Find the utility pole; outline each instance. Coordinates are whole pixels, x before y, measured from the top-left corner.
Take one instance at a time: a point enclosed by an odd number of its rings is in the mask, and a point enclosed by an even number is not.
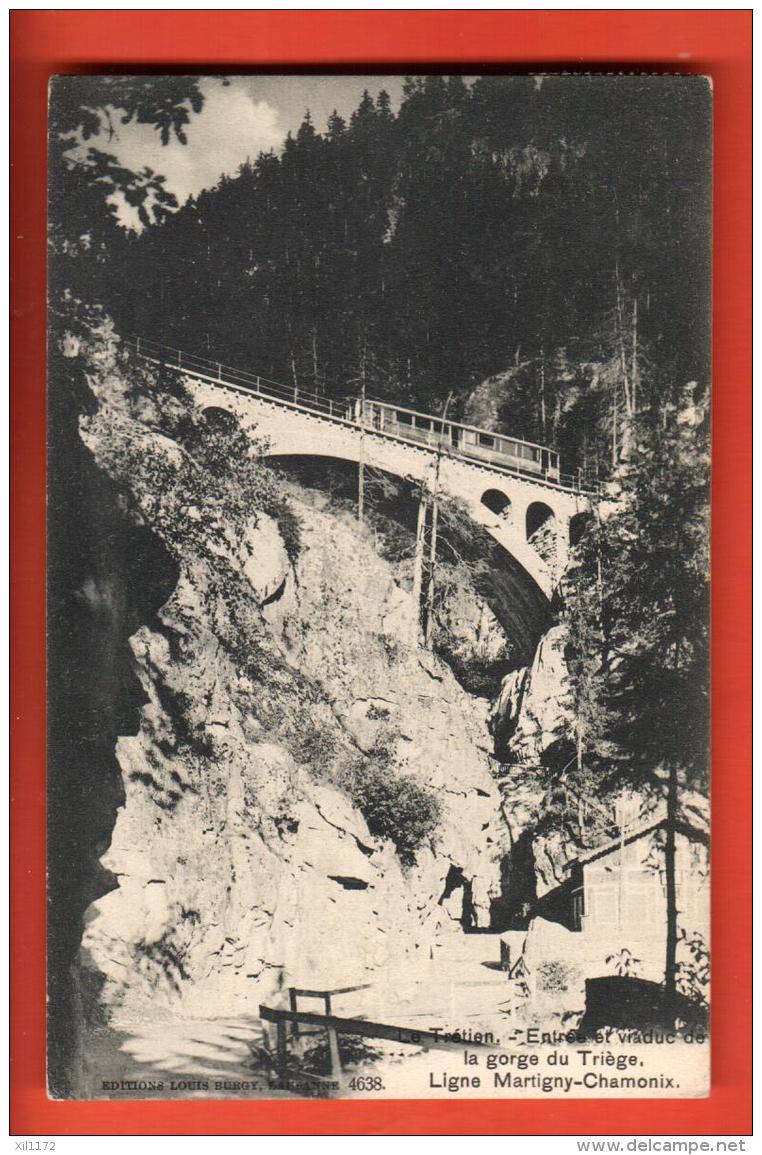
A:
[[[413,572],[413,581],[412,592],[415,616],[414,637],[414,643],[418,645],[421,641],[421,602],[423,575],[423,560],[425,533],[425,527],[428,499],[425,483],[421,482],[417,519],[416,535]]]
[[[545,388],[546,384],[545,377],[545,348],[543,343],[541,348],[540,359],[540,413],[542,434],[543,442],[546,437],[546,407]]]
[[[576,768],[579,782],[581,782],[581,774],[583,766],[583,743],[582,724],[579,718],[577,722],[576,745]],[[578,822],[580,834],[580,841],[584,843],[584,828],[585,818],[584,801],[580,792],[577,796],[577,802]]]
[[[619,827],[619,844],[620,842],[619,867],[618,904],[618,927],[622,928],[624,921],[623,915],[624,897],[625,855],[625,819],[623,807],[618,807],[617,820]]]
[[[678,786],[676,765],[670,760],[668,769],[667,798],[667,807],[664,856],[665,862],[666,938],[665,977],[665,1001],[670,1014],[674,1013],[674,998],[676,990],[677,922],[676,849],[676,826],[678,806]]]
[[[361,525],[364,521],[365,473],[364,458],[364,417],[365,395],[365,388],[363,383],[359,409],[360,431],[360,445],[358,471],[358,520]]]
[[[676,871],[677,863],[676,826],[678,818],[679,800],[678,765],[672,756],[667,762],[668,777],[667,782],[665,841],[664,852],[666,923],[665,980],[665,1005],[671,1018],[674,1013],[677,973],[678,920]],[[681,649],[679,639],[675,639],[673,663],[675,674],[680,671]]]
[[[624,925],[624,908],[626,888],[625,879],[626,833],[630,822],[632,807],[632,803],[621,797],[617,799],[615,812],[617,824],[619,829],[619,864],[618,897],[618,924],[621,929]]]
[[[638,359],[638,299],[636,295],[633,297],[632,316],[632,354],[631,377],[633,420],[637,413],[637,397],[639,372]]]
[[[364,437],[365,425],[366,381],[366,355],[367,347],[364,341],[361,357],[361,390],[359,408],[360,432],[360,446],[358,472],[358,520],[361,525],[364,521],[365,473],[364,455],[365,451]]]
[[[426,602],[426,614],[424,640],[425,647],[430,649],[433,635],[434,617],[433,608],[435,589],[435,573],[438,523],[438,503],[435,489],[432,499],[432,508],[429,551],[429,569]]]
[[[628,369],[625,342],[625,328],[623,294],[619,261],[618,257],[615,264],[616,292],[616,321],[620,366],[624,399],[624,415],[620,448],[620,455],[623,461],[627,461],[630,455],[632,431],[632,423],[634,414],[633,393]],[[635,311],[633,321],[637,325],[637,314]]]
[[[630,417],[632,413],[632,400],[625,345],[624,322],[624,311],[621,280],[619,261],[617,257],[615,265],[617,336],[618,341],[620,366],[625,402],[625,417]]]
[[[429,570],[426,603],[426,614],[424,643],[426,647],[430,648],[433,634],[436,558],[438,523],[438,500],[440,467],[444,441],[444,429],[448,411],[452,398],[452,391],[446,399],[441,419],[435,464],[434,481],[432,493],[432,512],[429,555]]]

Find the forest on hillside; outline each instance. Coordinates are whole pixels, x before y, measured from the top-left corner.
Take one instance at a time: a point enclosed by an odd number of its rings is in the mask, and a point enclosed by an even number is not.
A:
[[[113,634],[126,640],[172,588],[173,575],[149,533],[125,518],[123,497],[97,471],[80,441],[81,416],[93,406],[84,348],[113,326],[121,336],[139,335],[329,396],[366,393],[440,413],[449,399],[448,415],[541,442],[560,452],[563,473],[580,472],[599,498],[548,610],[567,627],[574,732],[542,769],[562,800],[547,822],[567,821],[567,790],[607,803],[624,786],[668,804],[669,924],[665,981],[674,991],[677,941],[674,835],[681,807],[708,789],[711,88],[700,76],[487,76],[477,80],[432,75],[407,79],[398,111],[382,91],[366,93],[346,123],[337,113],[320,132],[308,114],[280,150],[253,157],[237,172],[179,206],[160,172],[125,167],[109,148],[120,124],[137,122],[184,144],[204,97],[194,77],[63,77],[55,81],[50,106],[49,665],[59,698],[51,715],[51,806],[70,807],[70,827],[51,830],[50,861],[76,861],[86,885],[102,837],[84,832],[81,817],[101,789],[98,762],[109,765],[131,674],[114,665],[101,641],[102,622],[81,591],[124,581],[131,591]],[[113,719],[92,707],[111,679]],[[69,958],[76,921],[61,920],[62,953]],[[76,889],[80,880],[53,870],[53,888]],[[138,213],[140,230],[125,228],[121,203]]]
[[[580,754],[588,767],[657,770],[666,760],[705,781],[707,752],[710,325],[711,90],[704,78],[665,76],[487,76],[469,82],[458,76],[407,77],[397,112],[383,90],[365,93],[347,123],[335,112],[321,134],[308,115],[279,152],[263,153],[180,207],[153,169],[128,170],[105,148],[123,123],[137,122],[183,144],[204,99],[197,77],[63,77],[56,80],[50,126],[51,331],[71,332],[83,318],[110,317],[121,335],[141,335],[331,396],[366,392],[437,412],[451,396],[450,414],[545,442],[562,453],[562,467],[605,485],[614,505],[592,519],[562,586],[560,608],[572,627],[568,659],[573,678]],[[87,401],[53,389],[50,404],[72,417]],[[124,227],[120,202],[138,211],[140,231]]]
[[[569,656],[588,763],[658,766],[669,749],[673,763],[706,770],[710,340],[711,88],[701,76],[460,76],[407,77],[397,112],[384,92],[365,92],[347,124],[336,112],[318,133],[309,114],[279,152],[263,153],[181,206],[153,169],[127,170],[107,148],[122,124],[136,122],[182,144],[205,99],[197,77],[61,77],[55,82],[49,123],[51,331],[71,331],[83,316],[111,318],[118,332],[152,338],[321,393],[346,396],[359,390],[438,412],[452,394],[450,413],[549,444],[562,454],[562,469],[608,485],[615,516],[594,517],[564,583],[563,612],[574,625]],[[72,395],[52,389],[50,405],[73,418],[84,402],[79,384]],[[137,210],[140,231],[124,227],[120,202]]]
[[[560,449],[565,469],[605,477],[616,465],[635,413],[652,404],[669,405],[689,380],[705,395],[709,374],[709,210],[710,91],[699,77],[486,76],[469,83],[459,76],[408,77],[396,114],[385,91],[365,94],[347,123],[336,113],[320,133],[308,113],[280,151],[261,154],[178,208],[156,173],[126,174],[108,154],[91,146],[87,165],[61,147],[60,181],[52,187],[66,217],[66,239],[57,239],[54,280],[102,304],[122,332],[141,335],[321,393],[345,396],[364,386],[369,394],[438,412],[452,391],[454,416],[489,424],[471,393],[480,383],[493,378],[498,396],[497,423],[507,431]],[[136,116],[157,114],[160,132],[180,131],[201,99],[194,79],[174,78],[159,109],[137,107]],[[141,232],[126,230],[104,195],[116,188],[141,211]],[[100,141],[95,123],[76,126],[79,104],[60,100],[70,114],[59,139]],[[101,101],[120,101],[106,90]]]

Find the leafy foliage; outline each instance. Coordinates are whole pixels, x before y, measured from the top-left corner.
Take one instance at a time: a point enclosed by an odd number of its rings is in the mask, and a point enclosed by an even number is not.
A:
[[[264,460],[267,441],[241,429],[233,415],[223,411],[199,411],[195,409],[190,394],[177,371],[163,367],[151,374],[152,381],[148,389],[148,398],[164,431],[183,445],[187,452],[189,463],[204,475],[207,485],[204,491],[196,481],[189,492],[202,492],[204,502],[210,501],[231,524],[241,525],[258,510],[277,521],[290,560],[294,562],[299,555],[300,543],[299,520],[290,505],[279,476]],[[133,399],[146,398],[146,391],[138,386]]]
[[[192,115],[202,110],[203,98],[196,77],[102,77],[58,76],[51,83],[48,132],[50,287],[51,303],[57,303],[67,294],[104,306],[112,299],[115,256],[128,238],[119,214],[125,205],[136,214],[142,226],[161,221],[179,207],[176,197],[166,189],[166,178],[146,165],[136,171],[123,165],[102,144],[108,144],[118,135],[119,125],[134,122],[152,126],[166,145],[173,136],[185,144],[185,129]]]
[[[629,948],[623,947],[616,953],[606,957],[606,965],[611,966],[616,974],[621,977],[634,978],[639,976],[641,972],[641,959],[635,957]]]
[[[697,932],[689,933],[682,927],[679,932],[678,954],[676,984],[679,992],[700,1005],[708,1006],[707,997],[710,975],[710,957],[707,944],[703,936]]]
[[[91,209],[100,200],[109,200],[109,216],[115,220],[118,205],[113,198],[122,196],[128,205],[137,209],[142,225],[163,219],[169,209],[178,207],[175,198],[163,190],[164,178],[147,168],[136,173],[121,166],[113,155],[97,147],[92,141],[112,141],[118,134],[118,126],[135,122],[153,127],[165,146],[173,135],[181,143],[187,143],[186,128],[193,114],[202,111],[203,99],[197,79],[192,77],[59,76],[54,79],[51,92],[49,124],[49,155],[53,168],[51,183],[52,194],[51,217],[56,227],[74,237],[73,223],[84,222],[87,232],[98,227],[100,213],[96,213],[88,223],[78,210],[89,200]],[[64,191],[79,193],[78,200],[62,203]],[[66,174],[73,174],[74,179],[66,182],[66,190],[60,186]]]
[[[574,968],[556,959],[551,959],[540,963],[536,970],[537,985],[539,989],[547,993],[561,993],[568,990],[575,976]]]
[[[409,865],[415,862],[415,852],[430,839],[437,827],[441,816],[441,806],[435,795],[424,787],[411,775],[393,773],[383,757],[379,760],[357,763],[343,770],[339,783],[362,813],[372,834],[378,837],[392,839],[402,862]]]

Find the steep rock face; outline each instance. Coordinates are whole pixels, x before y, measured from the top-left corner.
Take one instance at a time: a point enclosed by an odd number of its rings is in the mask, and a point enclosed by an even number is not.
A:
[[[437,579],[442,592],[436,614],[436,626],[433,637],[433,648],[448,664],[469,694],[492,699],[498,691],[505,670],[516,664],[515,648],[485,600],[477,595],[472,584],[467,581],[457,567],[447,567],[440,564]]]
[[[516,913],[524,902],[532,902],[562,882],[564,868],[573,850],[567,838],[557,831],[536,832],[547,802],[547,780],[542,770],[559,752],[568,750],[573,739],[573,708],[569,676],[565,661],[566,627],[561,624],[551,627],[539,642],[532,665],[512,672],[503,679],[501,690],[492,707],[490,717],[496,752],[506,767],[502,781],[503,811],[512,849],[504,866],[504,890],[508,895],[508,909]]]
[[[501,427],[501,413],[515,388],[516,379],[526,367],[528,363],[522,363],[511,367],[484,380],[473,389],[467,398],[464,411],[464,420],[468,423],[487,429],[498,431]]]
[[[569,740],[573,719],[571,688],[565,659],[566,627],[561,623],[548,630],[539,643],[531,666],[511,672],[503,680],[500,693],[492,708],[491,717],[498,747],[506,756],[505,761],[539,765],[545,762],[547,754],[558,744]]]
[[[394,771],[413,775],[435,793],[443,806],[443,820],[436,841],[436,853],[463,870],[472,883],[476,910],[486,912],[492,879],[497,833],[491,827],[498,795],[490,774],[491,742],[487,725],[487,701],[465,695],[447,666],[416,645],[413,598],[396,584],[386,563],[377,557],[369,540],[359,537],[356,523],[346,515],[338,517],[297,506],[302,515],[304,552],[298,564],[291,593],[265,611],[273,627],[280,630],[290,657],[304,673],[323,688],[344,731],[365,755],[384,749]]]
[[[172,559],[149,529],[125,519],[121,492],[97,466],[79,436],[78,415],[95,407],[83,375],[76,341],[72,337],[61,346],[51,340],[48,374],[47,639],[47,747],[46,751],[48,898],[46,948],[47,971],[47,1075],[49,1094],[59,1097],[74,1096],[84,1051],[81,1033],[80,994],[75,974],[84,913],[92,902],[115,885],[99,860],[110,840],[118,806],[123,804],[122,778],[114,755],[117,735],[135,733],[144,696],[132,670],[127,639],[168,597],[178,577]]]
[[[351,517],[291,501],[301,524],[301,550],[295,566],[289,560],[276,519],[256,509],[241,522],[226,516],[191,455],[165,431],[155,402],[135,387],[134,367],[125,367],[112,340],[92,351],[90,381],[99,409],[82,422],[81,435],[99,465],[123,491],[132,516],[155,532],[176,562],[179,577],[154,626],[143,625],[130,638],[135,670],[146,697],[137,734],[120,738],[116,751],[126,794],[104,862],[119,886],[90,906],[81,956],[83,978],[102,989],[102,1001],[128,1015],[167,1010],[206,1016],[254,1010],[261,999],[289,984],[321,986],[352,983],[383,967],[387,976],[415,956],[426,958],[436,937],[458,925],[442,900],[455,871],[469,887],[468,917],[486,926],[491,901],[498,892],[505,833],[491,770],[486,700],[469,698],[444,663],[415,645],[412,601]],[[391,779],[406,775],[439,803],[439,821],[408,862],[402,862],[392,839],[374,835],[344,785],[379,766]]]

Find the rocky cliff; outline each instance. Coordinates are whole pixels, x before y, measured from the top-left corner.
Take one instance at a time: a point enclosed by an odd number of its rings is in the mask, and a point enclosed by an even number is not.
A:
[[[492,707],[491,714],[496,743],[505,761],[526,763],[534,765],[546,764],[554,748],[568,744],[573,717],[573,707],[570,682],[565,659],[567,637],[565,625],[555,625],[540,640],[532,665],[511,672],[503,680],[500,692]]]
[[[493,767],[487,700],[467,694],[444,661],[418,647],[411,595],[353,518],[292,487],[288,493],[259,462],[229,453],[218,469],[220,443],[178,388],[167,388],[127,361],[107,329],[83,351],[97,411],[81,420],[81,436],[97,463],[123,494],[125,515],[150,529],[172,558],[178,574],[174,589],[153,620],[140,626],[129,639],[134,666],[145,696],[137,733],[120,737],[116,751],[126,793],[102,862],[117,884],[88,909],[81,954],[83,979],[100,989],[101,1002],[128,1015],[169,1010],[202,1017],[244,1011],[287,984],[325,986],[357,982],[377,971],[389,974],[427,957],[435,940],[463,924],[486,926],[501,889],[501,864],[510,844]]]

